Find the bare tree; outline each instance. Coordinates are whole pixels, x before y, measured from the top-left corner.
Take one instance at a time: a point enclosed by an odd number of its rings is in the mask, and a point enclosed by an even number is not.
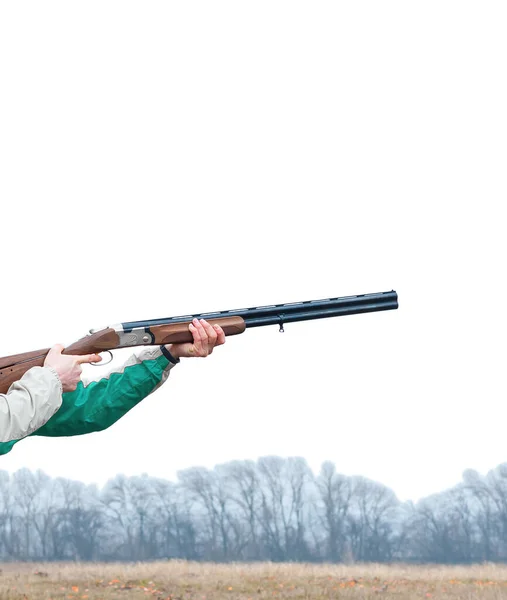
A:
[[[334,562],[344,560],[347,546],[347,522],[353,496],[353,489],[350,478],[337,474],[335,465],[330,462],[324,462],[316,482],[320,503],[318,513],[322,525],[326,533],[327,557]]]
[[[12,483],[9,474],[4,471],[0,471],[0,537],[2,554],[17,559],[23,558],[19,529],[16,522],[17,520],[15,506],[15,501]]]
[[[258,517],[262,503],[261,485],[256,464],[252,461],[234,461],[224,465],[224,476],[230,481],[230,495],[232,503],[236,506],[242,519],[246,526],[246,531],[242,546],[245,554],[244,559],[257,560],[262,557],[262,549],[259,537],[259,528]]]
[[[178,472],[178,476],[182,486],[189,492],[194,499],[198,501],[196,505],[196,516],[201,519],[207,532],[206,538],[204,542],[208,553],[215,560],[227,561],[230,557],[230,519],[227,511],[230,498],[227,481],[218,466],[213,472],[199,466]]]
[[[35,526],[35,518],[38,508],[38,503],[50,480],[50,478],[41,471],[37,471],[35,474],[27,469],[22,469],[14,473],[12,480],[14,494],[16,501],[16,512],[20,518],[21,526],[23,530],[23,538],[24,545],[23,552],[25,557],[30,558],[36,558],[38,550],[36,546],[33,534],[34,529],[37,530]]]
[[[108,482],[102,495],[102,501],[106,507],[113,525],[111,541],[116,538],[115,545],[110,549],[113,554],[119,553],[127,559],[132,560],[141,560],[147,558],[148,550],[147,522],[154,496],[149,484],[148,476],[126,478],[123,474]]]
[[[417,503],[400,503],[392,491],[380,484],[361,477],[348,477],[338,474],[333,463],[324,462],[316,479],[303,458],[282,458],[272,456],[253,461],[235,461],[209,469],[195,468],[182,471],[176,483],[146,476],[134,477],[116,476],[100,492],[96,487],[65,479],[52,479],[40,471],[33,473],[23,468],[12,476],[0,470],[0,558],[23,560],[149,560],[164,557],[216,561],[242,560],[343,561],[350,559],[370,562],[407,561],[450,563],[507,559],[507,465],[501,465],[484,476],[470,470],[464,473],[463,482],[440,494],[433,495]]]
[[[353,487],[352,504],[349,513],[349,534],[354,556],[358,560],[371,562],[376,561],[387,561],[391,559],[393,549],[392,540],[393,534],[392,523],[395,518],[395,512],[400,504],[393,491],[381,484],[374,482],[363,477],[354,477],[351,481]]]
[[[156,535],[160,542],[159,555],[167,558],[182,558],[197,559],[196,536],[191,517],[191,507],[183,489],[175,483],[160,479],[153,479],[152,485],[154,496],[154,504],[158,526]]]
[[[60,513],[60,517],[63,524],[63,537],[70,557],[76,560],[95,560],[99,557],[102,529],[104,522],[104,507],[100,501],[98,489],[93,485],[87,486],[80,482],[63,479],[58,479],[58,484],[60,488],[62,499],[62,507]]]
[[[292,458],[284,459],[273,456],[259,459],[258,463],[259,475],[261,486],[262,499],[260,520],[263,530],[265,546],[272,560],[301,560],[308,555],[308,551],[305,539],[305,505],[307,500],[306,489],[309,484],[313,482],[313,476],[305,460],[301,458]]]

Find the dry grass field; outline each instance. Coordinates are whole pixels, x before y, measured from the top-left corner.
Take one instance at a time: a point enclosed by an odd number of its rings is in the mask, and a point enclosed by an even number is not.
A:
[[[469,567],[356,565],[322,565],[276,564],[269,563],[220,565],[175,561],[138,564],[3,563],[0,578],[0,599],[5,600],[79,599],[98,600],[122,599],[189,600],[256,600],[275,599],[279,600],[312,599],[318,600],[341,599],[411,600],[430,598],[434,600],[455,599],[471,600],[507,598],[507,566],[479,565]]]

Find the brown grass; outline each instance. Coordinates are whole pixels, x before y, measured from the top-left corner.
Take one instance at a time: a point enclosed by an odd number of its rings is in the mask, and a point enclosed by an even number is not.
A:
[[[507,599],[507,566],[481,565],[466,567],[383,565],[330,565],[274,564],[270,563],[221,565],[180,561],[135,564],[17,563],[3,563],[0,578],[0,600],[37,600],[60,599],[107,600],[117,598],[128,600],[138,599],[173,600],[263,600],[267,599],[288,600],[313,599],[318,600],[343,599],[410,600],[421,599],[444,600]]]

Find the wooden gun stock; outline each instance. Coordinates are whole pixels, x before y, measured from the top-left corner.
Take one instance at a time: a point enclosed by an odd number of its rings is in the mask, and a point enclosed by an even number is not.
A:
[[[125,332],[112,328],[102,329],[82,338],[64,349],[63,353],[69,355],[80,355],[96,353],[120,348],[164,344],[192,342],[193,338],[188,322],[183,322],[150,326],[141,332]],[[0,358],[0,393],[6,394],[12,383],[21,379],[25,372],[34,367],[42,367],[50,348]],[[245,332],[245,321],[240,317],[229,317],[225,318],[206,319],[212,325],[217,324],[221,326],[226,336],[236,335]]]

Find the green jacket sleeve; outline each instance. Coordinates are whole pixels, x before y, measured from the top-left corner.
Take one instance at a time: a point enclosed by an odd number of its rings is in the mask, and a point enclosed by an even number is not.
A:
[[[117,371],[113,371],[99,380],[88,383],[80,382],[75,391],[64,393],[61,407],[47,423],[31,435],[54,437],[81,435],[106,429],[117,421],[142,400],[157,389],[165,382],[174,364],[160,348],[143,350],[139,357],[134,355]],[[20,440],[0,444],[0,455],[10,451],[15,443]]]

